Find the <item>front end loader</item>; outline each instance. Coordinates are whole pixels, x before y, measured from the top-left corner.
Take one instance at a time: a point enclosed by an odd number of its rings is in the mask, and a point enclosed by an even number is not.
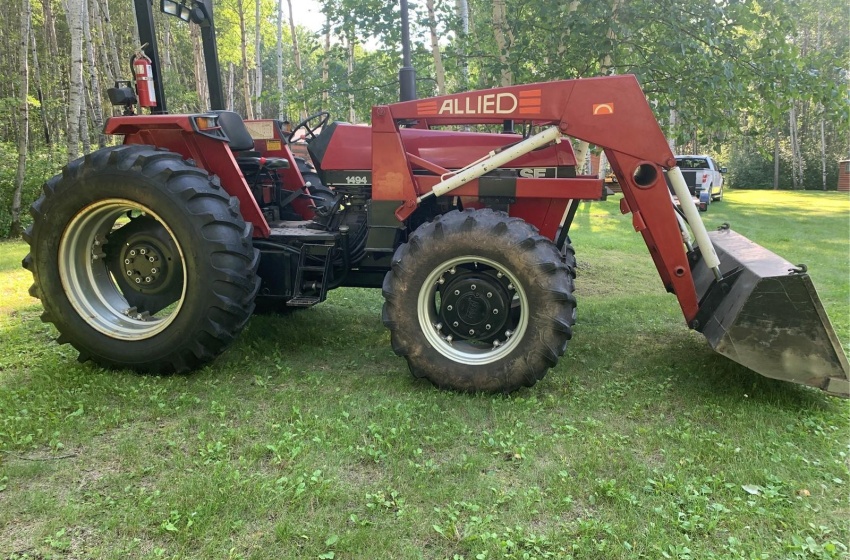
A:
[[[283,311],[320,304],[331,289],[343,286],[381,288],[385,299],[382,320],[390,331],[394,352],[405,358],[413,375],[452,390],[506,392],[537,383],[564,353],[575,323],[575,258],[568,233],[580,201],[605,197],[602,179],[578,175],[569,137],[603,147],[622,190],[621,209],[644,239],[664,287],[677,298],[687,326],[703,333],[715,350],[763,375],[804,384],[841,396],[850,396],[848,362],[806,272],[728,229],[706,232],[673,156],[635,77],[618,76],[511,86],[373,107],[371,127],[332,121],[326,112],[317,113],[286,132],[277,120],[248,121],[215,105],[221,98],[212,94],[214,111],[174,116],[159,109],[135,115],[136,94],[123,84],[109,95],[125,112],[109,120],[104,132],[124,138],[122,145],[101,149],[73,162],[45,184],[43,196],[32,206],[33,224],[26,236],[32,250],[22,264],[34,274],[32,294],[43,302],[44,316],[84,358],[109,367],[159,372],[192,370],[213,359],[234,339],[256,309]],[[290,143],[304,130],[309,158],[294,157]],[[136,0],[137,9],[141,26],[149,19],[150,3]],[[202,3],[194,18],[212,24],[211,6]],[[453,130],[474,125],[492,128],[488,133]],[[673,205],[667,179],[679,197],[680,206]],[[156,52],[147,52],[156,78]]]

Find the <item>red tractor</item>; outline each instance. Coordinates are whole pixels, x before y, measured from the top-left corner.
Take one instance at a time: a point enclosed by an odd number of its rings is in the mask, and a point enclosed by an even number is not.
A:
[[[705,334],[714,349],[764,375],[802,383],[842,396],[850,394],[848,363],[806,272],[728,229],[707,233],[666,141],[634,76],[622,76],[522,85],[374,106],[371,128],[332,121],[326,112],[312,116],[285,135],[278,120],[243,121],[236,113],[222,110],[218,76],[210,75],[213,112],[167,115],[159,80],[149,1],[136,0],[137,17],[153,79],[113,88],[109,95],[126,113],[107,122],[105,133],[123,136],[123,145],[99,150],[71,163],[45,184],[43,196],[31,207],[34,223],[26,236],[32,251],[23,262],[36,279],[30,293],[44,303],[44,316],[84,358],[105,366],[155,372],[192,370],[219,355],[247,323],[255,308],[289,309],[320,304],[332,288],[347,286],[381,288],[384,296],[383,323],[390,329],[394,351],[406,359],[413,374],[450,390],[507,392],[538,382],[565,351],[575,319],[575,260],[568,233],[579,202],[604,198],[602,179],[576,175],[576,160],[567,135],[603,147],[624,194],[620,204],[644,239],[664,286],[677,297],[688,326]],[[211,5],[195,1],[184,17],[203,25],[208,72],[217,73]],[[287,141],[304,129],[311,162],[293,156]],[[459,125],[490,125],[507,129],[500,134],[442,130]],[[674,207],[664,174],[685,203]],[[186,6],[163,1],[165,12],[180,15]],[[139,99],[152,108],[151,114],[134,114]]]

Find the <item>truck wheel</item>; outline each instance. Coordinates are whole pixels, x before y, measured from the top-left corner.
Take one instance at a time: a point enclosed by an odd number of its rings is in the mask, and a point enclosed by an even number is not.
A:
[[[54,324],[60,333],[59,343],[69,343],[80,352],[80,361],[90,360],[107,367],[124,367],[151,373],[192,370],[220,353],[249,320],[260,283],[256,273],[260,253],[251,244],[252,228],[240,216],[237,199],[231,197],[204,171],[185,163],[179,155],[149,146],[129,145],[103,149],[68,164],[61,173],[45,183],[44,193],[30,208],[34,221],[26,236],[31,252],[22,263],[35,277],[30,293],[41,300],[44,307],[43,320]]]
[[[399,355],[405,357],[414,376],[427,379],[439,387],[463,391],[509,392],[523,386],[531,386],[544,376],[564,352],[574,324],[575,302],[571,272],[554,244],[526,222],[489,209],[450,212],[418,228],[394,254],[391,268],[383,282],[383,322],[390,329],[393,349]]]

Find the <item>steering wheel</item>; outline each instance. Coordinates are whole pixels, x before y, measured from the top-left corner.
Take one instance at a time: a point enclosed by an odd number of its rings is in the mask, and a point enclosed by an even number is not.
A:
[[[316,139],[316,131],[326,125],[330,118],[330,113],[326,111],[321,111],[310,116],[296,124],[292,129],[288,137],[287,142],[292,143],[295,138],[295,134],[299,129],[304,128],[305,130],[305,137],[309,135],[309,140]],[[310,122],[318,120],[317,124],[313,126],[310,126]]]

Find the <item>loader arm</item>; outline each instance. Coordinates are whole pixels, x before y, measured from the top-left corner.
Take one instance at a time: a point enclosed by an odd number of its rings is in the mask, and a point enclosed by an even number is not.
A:
[[[557,126],[561,133],[603,147],[625,196],[620,209],[633,214],[633,226],[643,237],[666,289],[676,295],[688,325],[693,323],[699,310],[699,303],[681,233],[664,178],[664,168],[675,167],[675,159],[635,77],[624,75],[504,87],[399,103],[375,108],[373,112],[373,176],[376,200],[383,192],[411,212],[422,193],[418,192],[397,133],[398,122],[416,121],[419,126],[431,126],[500,123],[506,120],[526,121],[542,126]],[[535,179],[544,182],[552,179]]]
[[[450,192],[461,193],[466,185],[507,158],[505,152],[520,155],[563,134],[603,148],[622,189],[621,212],[631,213],[634,229],[642,234],[665,288],[676,295],[688,326],[703,333],[714,350],[765,376],[808,385],[838,396],[850,397],[850,365],[804,267],[798,267],[729,229],[708,233],[694,207],[674,157],[635,77],[626,75],[513,86],[413,101],[373,108],[373,198],[397,205],[396,215],[400,220],[412,213],[421,200]],[[512,120],[557,128],[544,131],[471,164],[451,177],[428,182],[412,177],[412,161],[407,155],[398,133],[400,123],[422,127],[473,124],[497,124]],[[573,179],[527,179],[532,196],[576,199],[581,182],[590,179],[581,177]],[[693,247],[684,221],[679,220],[664,177],[665,170],[678,197],[687,222],[699,245]]]

